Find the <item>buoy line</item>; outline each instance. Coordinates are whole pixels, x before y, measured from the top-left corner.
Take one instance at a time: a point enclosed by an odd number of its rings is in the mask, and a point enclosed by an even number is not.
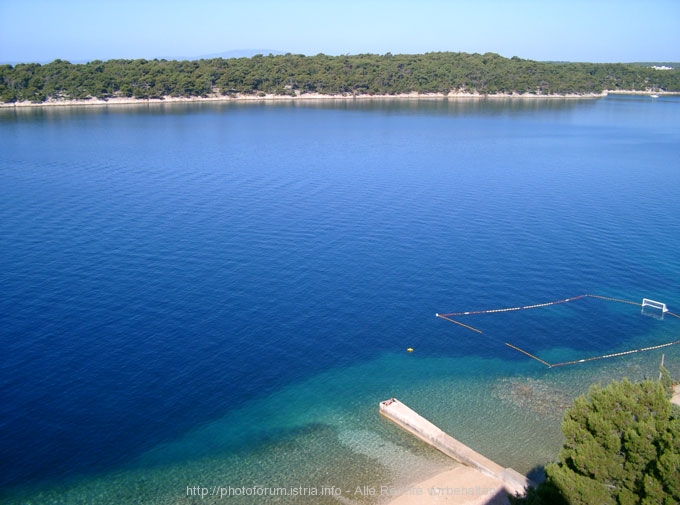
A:
[[[680,340],[642,348],[625,351],[575,360],[558,363],[549,363],[526,351],[518,347],[508,343],[505,343],[505,345],[520,352],[545,365],[549,368],[571,365],[583,363],[591,361],[599,360],[623,356],[631,354],[649,351],[667,347],[674,345],[679,344]]]
[[[466,315],[474,315],[499,313],[540,308],[574,301],[588,297],[635,305],[640,306],[642,305],[640,303],[614,298],[590,294],[583,294],[574,297],[548,302],[523,306],[503,308],[483,310],[436,314],[437,317],[458,317]]]
[[[472,315],[502,313],[523,310],[527,310],[541,308],[574,301],[588,297],[632,305],[639,306],[644,309],[645,303],[650,304],[654,303],[663,306],[662,316],[666,314],[676,318],[680,319],[680,315],[668,311],[665,305],[651,300],[643,299],[643,303],[592,294],[583,294],[574,297],[548,302],[523,306],[471,311],[457,312],[442,314],[436,312],[435,316],[478,333],[483,333],[481,330],[451,318]],[[540,358],[521,348],[506,342],[505,345],[541,363],[549,368],[578,364],[598,360],[623,356],[631,354],[649,351],[680,344],[680,339],[662,344],[630,350],[558,363],[550,363]]]

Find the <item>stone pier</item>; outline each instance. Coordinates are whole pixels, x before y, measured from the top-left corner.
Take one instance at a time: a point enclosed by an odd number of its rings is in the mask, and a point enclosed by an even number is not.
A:
[[[380,413],[399,426],[453,459],[465,465],[475,468],[486,475],[500,480],[510,492],[523,494],[526,488],[534,484],[523,475],[511,468],[505,468],[467,446],[446,433],[429,421],[421,416],[404,404],[393,398],[380,403]]]

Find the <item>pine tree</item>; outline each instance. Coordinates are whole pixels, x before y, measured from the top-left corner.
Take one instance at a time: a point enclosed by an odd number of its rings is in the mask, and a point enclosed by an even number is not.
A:
[[[557,462],[546,467],[547,478],[571,505],[610,504],[680,504],[680,420],[672,416],[671,405],[662,384],[649,381],[634,383],[625,381],[615,382],[604,388],[592,386],[587,398],[581,395],[565,415],[562,427],[566,440]]]

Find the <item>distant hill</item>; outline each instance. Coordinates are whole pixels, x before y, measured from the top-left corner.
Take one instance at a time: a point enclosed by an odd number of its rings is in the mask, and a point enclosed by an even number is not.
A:
[[[281,51],[269,49],[240,49],[236,50],[232,50],[219,53],[214,53],[193,58],[189,58],[193,60],[202,59],[225,58],[223,59],[238,58],[249,58],[258,54],[266,56],[270,55],[281,55],[286,54]]]
[[[196,56],[179,56],[157,55],[154,57],[157,59],[163,59],[173,61],[191,61],[203,59],[207,59],[222,58],[226,59],[235,58],[249,58],[258,54],[266,56],[270,55],[282,55],[286,52],[270,49],[236,49],[222,52]],[[71,63],[76,64],[85,64],[91,61],[100,61],[97,59],[79,59],[75,60],[67,60]],[[28,62],[14,61],[0,61],[0,65],[4,64],[15,65]],[[53,60],[44,60],[42,61],[32,61],[29,63],[38,63],[42,65],[48,64]]]
[[[649,67],[669,67],[673,69],[675,69],[680,68],[680,62],[636,62],[632,64],[634,64]]]

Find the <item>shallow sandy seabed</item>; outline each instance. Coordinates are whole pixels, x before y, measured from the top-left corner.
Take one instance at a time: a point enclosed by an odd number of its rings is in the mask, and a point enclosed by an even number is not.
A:
[[[440,504],[453,505],[503,505],[508,504],[508,491],[500,480],[488,476],[473,468],[461,465],[453,469],[447,470],[427,479],[412,485],[401,488],[397,487],[391,488],[385,491],[396,496],[393,500],[389,501],[389,505],[436,505]]]

